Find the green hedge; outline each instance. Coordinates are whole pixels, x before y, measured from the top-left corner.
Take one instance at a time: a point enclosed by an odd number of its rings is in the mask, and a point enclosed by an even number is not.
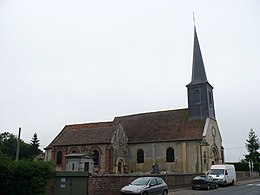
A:
[[[7,194],[11,195],[16,194],[41,195],[46,194],[46,187],[48,180],[53,177],[54,173],[53,165],[51,162],[35,161],[22,160],[20,161],[13,161],[7,157],[0,154],[0,194]]]
[[[238,171],[249,171],[249,167],[248,163],[242,162],[230,162],[226,164],[233,164],[235,166],[235,170]],[[260,172],[260,163],[254,163],[254,169],[252,170]]]

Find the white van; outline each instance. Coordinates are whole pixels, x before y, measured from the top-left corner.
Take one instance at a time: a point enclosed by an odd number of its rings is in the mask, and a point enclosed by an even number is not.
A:
[[[212,165],[210,170],[209,171],[209,175],[213,177],[214,180],[218,182],[219,185],[223,185],[226,186],[227,184],[231,184],[233,185],[236,181],[236,173],[234,165],[223,164],[220,164],[216,165]]]

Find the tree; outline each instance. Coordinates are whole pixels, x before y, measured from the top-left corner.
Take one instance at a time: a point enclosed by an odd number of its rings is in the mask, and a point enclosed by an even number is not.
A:
[[[39,143],[38,136],[37,138],[37,133],[34,133],[34,134],[31,141],[31,146],[35,148],[38,148],[40,144]]]
[[[31,155],[34,157],[41,153],[42,152],[39,148],[40,145],[39,140],[37,136],[37,132],[36,134],[35,132],[33,136],[30,144],[31,148]]]
[[[1,153],[5,154],[10,157],[10,158],[15,159],[16,155],[17,141],[17,140],[16,136],[8,132],[3,132],[5,133],[0,134],[1,145],[0,147]]]
[[[246,145],[245,143],[248,153],[249,154],[244,155],[246,163],[247,162],[251,161],[250,160],[255,163],[256,162],[260,162],[260,156],[258,151],[257,150],[259,149],[260,145],[259,139],[255,133],[253,129],[250,129],[248,139],[246,141]]]
[[[18,139],[16,136],[11,133],[7,132],[5,132],[0,134],[0,154],[4,154],[6,155],[13,160],[16,158],[16,154]],[[20,140],[20,146],[19,159],[33,159],[34,155],[33,154],[31,145],[27,143],[22,140]]]

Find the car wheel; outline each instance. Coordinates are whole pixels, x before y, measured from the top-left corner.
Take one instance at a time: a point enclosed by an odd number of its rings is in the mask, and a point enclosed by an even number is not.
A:
[[[143,195],[148,195],[148,192],[144,192]]]
[[[167,195],[167,193],[168,195],[167,190],[164,190],[162,194],[163,195]]]

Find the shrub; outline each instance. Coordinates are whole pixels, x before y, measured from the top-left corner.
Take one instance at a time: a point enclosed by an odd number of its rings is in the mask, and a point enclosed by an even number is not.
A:
[[[0,194],[34,194],[36,195],[45,194],[46,186],[49,179],[53,177],[54,173],[53,165],[51,162],[35,161],[24,160],[18,161],[13,161],[4,156],[0,156]]]
[[[235,170],[238,171],[249,171],[249,164],[245,162],[230,162],[226,164],[233,164],[235,166]],[[260,163],[254,163],[254,169],[252,170],[260,172]]]

